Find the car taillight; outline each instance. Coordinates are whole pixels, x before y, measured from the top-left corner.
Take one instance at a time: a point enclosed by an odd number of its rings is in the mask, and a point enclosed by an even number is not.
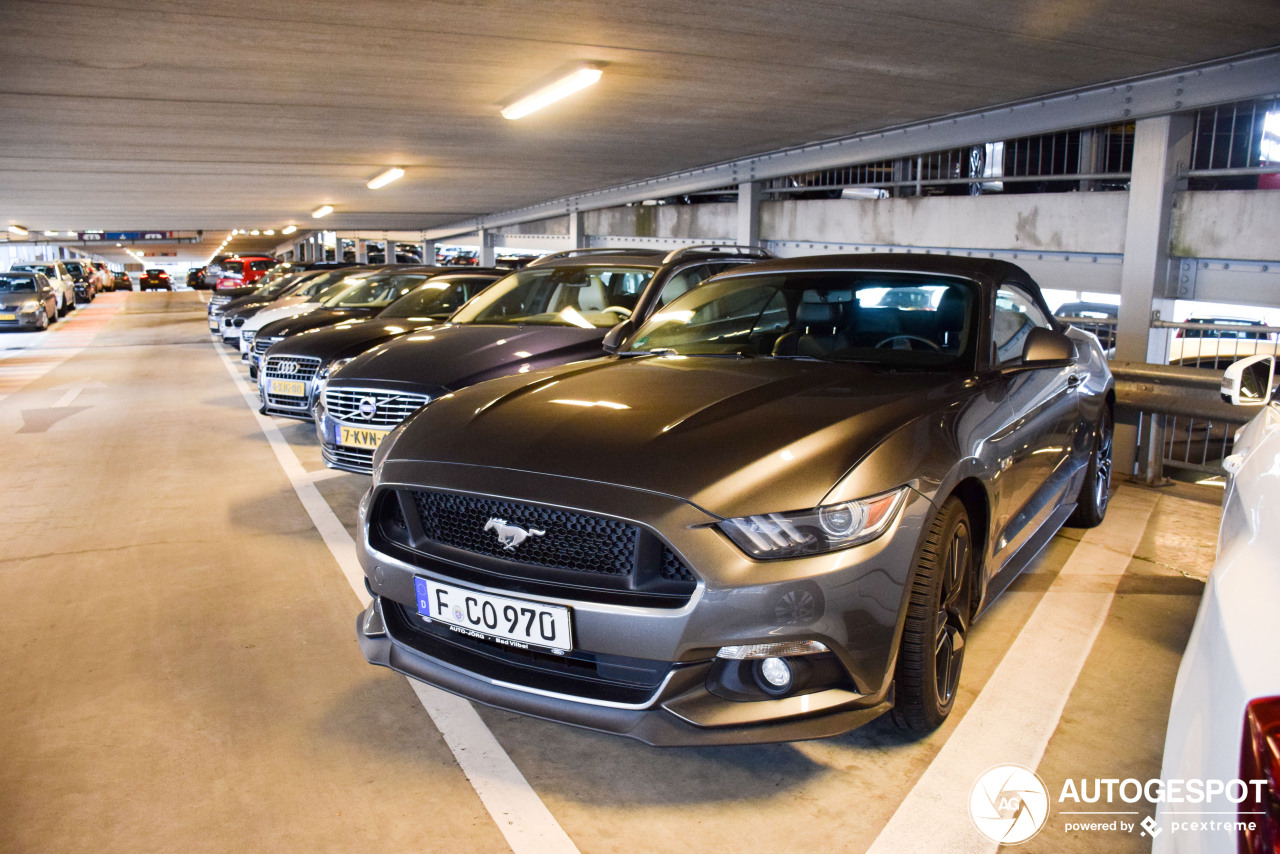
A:
[[[1276,854],[1280,849],[1280,696],[1251,700],[1246,709],[1241,754],[1240,779],[1247,783],[1252,780],[1266,780],[1267,784],[1260,794],[1256,786],[1248,786],[1248,797],[1239,804],[1239,819],[1241,826],[1238,837],[1238,851],[1242,854]],[[1254,830],[1248,830],[1250,824],[1254,825]]]

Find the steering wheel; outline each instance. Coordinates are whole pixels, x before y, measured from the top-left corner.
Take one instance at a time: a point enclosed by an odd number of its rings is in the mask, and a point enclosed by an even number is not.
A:
[[[919,336],[907,334],[899,334],[887,337],[875,344],[875,348],[883,348],[885,345],[897,340],[916,341],[920,342],[937,352],[942,353],[942,348],[936,343],[926,338]],[[914,349],[909,346],[906,349]]]
[[[612,312],[622,317],[624,320],[630,318],[633,312],[629,309],[619,306],[608,306],[602,310],[605,312]]]

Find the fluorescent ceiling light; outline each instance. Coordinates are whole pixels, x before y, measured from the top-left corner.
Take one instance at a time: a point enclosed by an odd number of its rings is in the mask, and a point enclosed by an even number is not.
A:
[[[374,178],[367,182],[368,189],[379,189],[391,183],[404,175],[404,169],[397,167],[392,167]]]
[[[602,74],[602,66],[594,63],[582,63],[567,74],[503,107],[500,113],[509,120],[519,119],[589,86],[597,82]]]
[[[288,235],[293,233],[297,231],[297,227],[293,225],[290,225],[281,230],[281,234]]]
[[[47,230],[42,232],[46,236],[57,236],[59,232],[55,231],[49,231]]]
[[[68,231],[64,234],[69,237],[75,237],[77,236],[77,232],[72,231]]]
[[[29,230],[22,226],[14,224],[10,224],[7,229],[9,233],[18,236],[26,236],[29,234]]]
[[[330,205],[323,205],[311,213],[313,218],[321,218],[328,215],[333,212],[334,208]]]

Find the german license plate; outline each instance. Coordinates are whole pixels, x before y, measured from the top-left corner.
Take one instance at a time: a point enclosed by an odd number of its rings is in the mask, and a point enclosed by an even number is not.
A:
[[[17,319],[16,314],[5,313],[0,315],[0,321],[12,321]]]
[[[519,647],[539,647],[565,651],[572,650],[571,619],[568,608],[494,595],[445,584],[415,576],[417,608],[420,615],[443,623],[463,632]]]
[[[306,397],[306,386],[304,382],[298,381],[289,381],[277,379],[272,379],[270,392],[274,394],[287,396],[302,397]]]
[[[345,446],[376,449],[380,443],[388,434],[391,430],[377,430],[366,428],[357,428],[339,424],[336,429],[338,443]]]

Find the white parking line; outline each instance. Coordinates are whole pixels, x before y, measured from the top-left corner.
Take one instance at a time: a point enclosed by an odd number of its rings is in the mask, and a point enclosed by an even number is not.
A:
[[[469,782],[515,854],[575,854],[579,851],[467,700],[413,680],[407,680],[446,742]],[[371,600],[364,586],[364,575],[356,556],[356,544],[314,484],[322,478],[306,471],[273,420],[258,413],[259,402],[255,386],[247,382],[221,346],[216,346],[217,352],[256,418],[261,429],[302,504],[363,606]]]
[[[1096,638],[1107,617],[1117,587],[1145,531],[1158,497],[1148,492],[1121,490],[1114,495],[1104,524],[1086,532],[972,706],[868,850],[874,854],[937,850],[945,842],[946,850],[966,854],[989,854],[999,847],[978,834],[968,815],[969,789],[983,771],[997,764],[1018,764],[1034,769],[1038,766]]]

